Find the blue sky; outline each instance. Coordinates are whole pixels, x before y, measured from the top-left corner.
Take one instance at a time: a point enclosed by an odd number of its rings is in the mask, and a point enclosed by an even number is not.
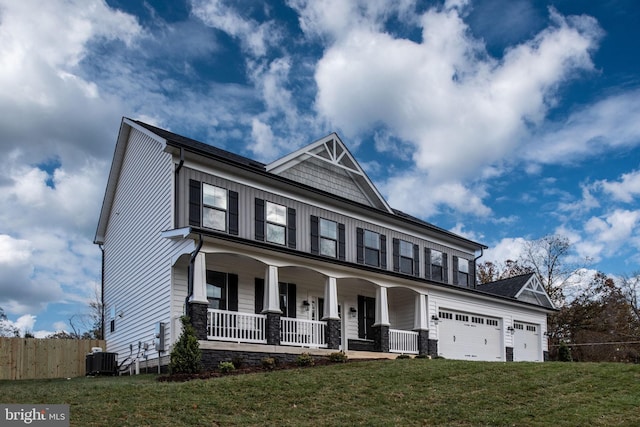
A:
[[[268,2],[207,0],[112,0],[22,1],[0,0],[0,146],[5,158],[0,165],[0,305],[18,328],[42,334],[68,328],[68,318],[84,313],[100,282],[100,251],[92,242],[121,116],[135,118],[261,161],[271,161],[336,130],[392,206],[492,247],[481,260],[502,261],[517,258],[524,242],[557,233],[572,241],[571,261],[591,260],[587,268],[618,276],[640,272],[640,21],[640,6],[633,0],[587,2],[506,0],[467,1],[289,0]]]

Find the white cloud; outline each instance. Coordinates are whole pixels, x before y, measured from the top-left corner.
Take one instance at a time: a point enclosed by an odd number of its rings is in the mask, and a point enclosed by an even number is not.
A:
[[[318,63],[315,76],[318,87],[316,106],[320,113],[351,137],[380,125],[413,146],[414,177],[394,177],[389,180],[390,194],[398,194],[406,188],[407,181],[420,181],[429,189],[440,186],[451,187],[453,182],[464,186],[487,170],[494,176],[500,173],[496,168],[508,154],[516,150],[529,134],[531,126],[540,126],[552,106],[557,88],[580,71],[593,69],[590,53],[596,46],[601,33],[596,21],[587,17],[563,17],[551,10],[551,25],[529,41],[511,47],[500,60],[490,57],[481,42],[472,37],[459,8],[446,7],[427,11],[421,18],[422,42],[398,38],[380,29],[381,13],[374,14],[367,26],[356,20],[356,25],[328,29],[335,39]],[[315,17],[326,4],[320,4],[310,8],[302,9],[303,19]],[[411,197],[397,207],[416,213]],[[476,212],[485,214],[489,211],[485,206]],[[436,212],[435,207],[427,208],[428,212]]]
[[[622,175],[619,182],[612,182],[605,180],[597,182],[602,188],[604,192],[610,194],[615,200],[627,203],[631,203],[635,197],[640,195],[640,170],[636,170]]]
[[[640,210],[634,211],[618,209],[608,213],[602,217],[593,217],[586,222],[585,227],[585,231],[591,235],[594,240],[603,245],[607,254],[612,254],[625,243],[637,244],[637,234],[635,237],[635,242],[631,241],[634,235],[637,231],[638,225],[640,222]]]
[[[517,261],[523,253],[527,240],[519,237],[515,238],[508,237],[510,238],[504,238],[494,244],[488,249],[484,251],[484,255],[478,262],[483,262],[487,261],[492,262],[495,264],[501,264],[508,260]]]

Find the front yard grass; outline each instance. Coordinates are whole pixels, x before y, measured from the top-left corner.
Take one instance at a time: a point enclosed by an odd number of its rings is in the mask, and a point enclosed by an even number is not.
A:
[[[356,425],[379,426],[399,425],[492,426],[581,426],[640,425],[640,365],[604,363],[493,363],[444,360],[411,359],[361,362],[232,376],[179,383],[158,382],[155,375],[44,380],[0,381],[0,403],[70,404],[71,426],[227,426],[231,425],[326,426]]]

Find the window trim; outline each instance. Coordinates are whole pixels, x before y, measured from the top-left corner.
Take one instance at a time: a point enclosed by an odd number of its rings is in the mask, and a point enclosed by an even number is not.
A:
[[[228,189],[204,182],[202,184],[201,208],[202,210],[202,227],[214,230],[219,231],[227,232],[229,228],[229,191]],[[206,186],[212,187],[217,190],[222,190],[225,195],[224,201],[225,207],[223,208],[210,204],[205,203],[205,192]],[[216,228],[211,226],[205,225],[206,218],[207,216],[205,215],[206,209],[218,212],[222,212],[224,215],[224,228]]]

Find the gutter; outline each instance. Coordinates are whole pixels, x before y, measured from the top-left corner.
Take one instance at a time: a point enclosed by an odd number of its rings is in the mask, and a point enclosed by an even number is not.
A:
[[[101,242],[98,246],[101,251],[101,291],[100,310],[101,322],[100,327],[101,339],[105,341],[105,314],[104,291],[104,283],[105,261],[105,255],[104,246]]]
[[[180,160],[174,171],[174,227],[177,227],[178,223],[178,210],[177,208],[179,204],[178,201],[179,174],[184,164],[184,149],[180,146]]]

